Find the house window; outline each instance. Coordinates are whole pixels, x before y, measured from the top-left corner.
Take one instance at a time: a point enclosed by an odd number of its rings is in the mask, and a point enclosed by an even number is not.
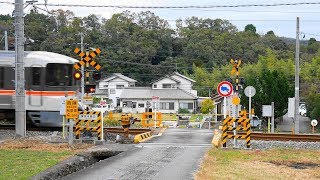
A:
[[[116,89],[123,89],[124,87],[124,85],[116,85]]]
[[[123,107],[129,107],[129,108],[133,107],[133,102],[131,101],[124,101],[123,103]]]
[[[0,70],[0,88],[3,88],[4,86],[4,67],[1,67]]]
[[[174,110],[174,102],[161,102],[160,105],[160,109],[165,110]]]
[[[130,84],[129,87],[134,87],[135,85],[134,84]]]
[[[110,89],[110,94],[115,94],[116,93],[115,89]]]
[[[136,102],[132,102],[132,108],[136,108],[136,104],[138,104]]]
[[[157,84],[155,84],[154,83],[153,88],[157,88]]]
[[[144,104],[141,103],[141,105],[139,102],[138,107],[140,108],[144,108]]]
[[[41,70],[41,68],[39,67],[32,67],[32,85],[40,85]]]
[[[171,84],[162,84],[162,88],[171,88]]]
[[[108,88],[108,85],[104,85],[103,87]]]
[[[179,106],[179,108],[184,109],[193,109],[193,103],[180,103]]]

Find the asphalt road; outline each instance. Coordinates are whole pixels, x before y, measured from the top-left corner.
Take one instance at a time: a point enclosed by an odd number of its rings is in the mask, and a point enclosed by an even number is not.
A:
[[[88,179],[93,180],[100,179],[149,179],[180,180],[193,179],[193,174],[198,170],[201,160],[206,152],[211,146],[211,142],[213,135],[212,130],[204,129],[191,129],[169,128],[161,136],[155,137],[148,142],[137,144],[133,149],[99,162],[90,167],[65,177],[64,179],[77,179],[75,180]]]

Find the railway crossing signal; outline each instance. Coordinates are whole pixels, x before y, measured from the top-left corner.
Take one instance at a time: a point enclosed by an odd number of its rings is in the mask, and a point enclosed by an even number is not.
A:
[[[101,79],[101,74],[98,72],[94,72],[92,76],[94,80],[98,80]]]
[[[74,65],[74,68],[78,70],[78,69],[86,63],[90,64],[92,66],[97,70],[100,70],[101,66],[96,62],[92,59],[97,55],[101,53],[101,50],[98,48],[92,52],[90,53],[86,53],[82,52],[79,48],[75,48],[74,52],[79,55],[82,59],[83,60],[81,60],[77,63]]]
[[[77,71],[73,74],[74,79],[77,80],[79,80],[83,77],[82,76],[81,72]]]

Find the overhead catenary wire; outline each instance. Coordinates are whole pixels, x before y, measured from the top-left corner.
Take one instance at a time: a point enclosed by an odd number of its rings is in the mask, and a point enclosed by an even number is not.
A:
[[[117,5],[92,5],[86,4],[88,5],[80,4],[58,4],[48,3],[44,4],[39,3],[38,5],[55,6],[60,6],[60,7],[64,6],[71,7],[82,7],[86,8],[90,7],[97,8],[115,8],[136,9],[189,9],[191,8],[196,9],[200,9],[221,8],[231,8],[252,7],[268,7],[285,6],[289,6],[310,5],[320,5],[320,2],[299,2],[295,3],[285,3],[265,4],[249,4],[229,5],[200,5],[180,6],[137,6]]]
[[[304,2],[288,3],[284,3],[264,4],[248,4],[228,5],[197,5],[177,6],[141,6],[121,5],[101,5],[81,4],[60,4],[50,3],[44,2],[46,3],[37,3],[37,5],[52,6],[64,7],[62,6],[71,7],[77,7],[90,8],[88,7],[95,8],[120,8],[129,9],[201,9],[222,8],[232,8],[253,7],[269,7],[286,6],[290,6],[311,5],[320,5],[320,2]],[[7,1],[0,1],[0,3],[11,4],[15,4]]]

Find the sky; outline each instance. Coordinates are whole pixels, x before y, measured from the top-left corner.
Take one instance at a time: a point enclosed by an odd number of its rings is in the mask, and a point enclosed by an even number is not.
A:
[[[222,19],[228,20],[237,27],[239,31],[243,31],[245,26],[248,24],[253,24],[256,28],[258,33],[262,35],[271,30],[278,36],[296,38],[296,20],[298,16],[300,20],[300,40],[309,40],[311,37],[320,40],[320,1],[314,0],[245,0],[247,1],[239,0],[177,0],[88,0],[38,0],[37,6],[41,8],[46,8],[43,4],[47,1],[47,7],[48,11],[57,9],[70,10],[78,17],[84,17],[93,14],[109,19],[113,14],[122,12],[128,10],[132,12],[151,11],[161,18],[167,20],[171,26],[171,28],[175,28],[175,20],[179,19],[185,19],[194,16],[201,18]],[[248,5],[256,4],[263,5],[278,4],[281,3],[319,3],[319,4],[307,5],[264,7],[232,7],[198,8],[132,8],[108,7],[81,7],[59,6],[53,6],[49,4],[61,5],[64,4],[73,5],[71,4],[84,5],[103,5],[124,6],[147,7],[180,6],[207,6]],[[5,2],[9,2],[13,4],[14,0],[0,0],[0,14],[12,14],[14,7],[12,4],[2,3]],[[31,6],[27,6],[24,11],[26,13],[30,12]]]

